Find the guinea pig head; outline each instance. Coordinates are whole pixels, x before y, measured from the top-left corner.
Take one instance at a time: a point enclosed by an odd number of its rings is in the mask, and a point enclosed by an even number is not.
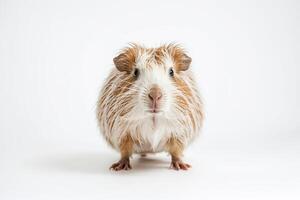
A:
[[[119,98],[125,98],[124,105],[130,107],[125,114],[131,118],[137,118],[162,115],[167,117],[171,115],[176,115],[176,109],[184,109],[184,104],[180,105],[180,96],[187,95],[184,93],[188,91],[188,85],[184,84],[184,74],[189,68],[191,61],[191,57],[187,56],[183,49],[174,44],[166,45],[156,48],[147,48],[133,44],[127,48],[123,49],[119,55],[113,59],[115,65],[118,70],[121,77],[121,86],[123,90]]]

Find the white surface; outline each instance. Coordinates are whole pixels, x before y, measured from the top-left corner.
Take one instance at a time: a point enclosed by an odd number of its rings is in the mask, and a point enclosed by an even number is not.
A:
[[[300,48],[299,1],[148,1],[111,1],[106,3],[99,1],[13,1],[1,0],[0,5],[0,138],[0,199],[167,199],[300,199],[300,155],[299,58]],[[163,154],[144,159],[134,158],[132,171],[117,173],[108,171],[109,165],[118,159],[118,155],[104,143],[97,129],[94,110],[99,88],[112,65],[112,58],[118,50],[130,41],[141,42],[147,45],[156,45],[164,42],[177,41],[185,45],[193,59],[193,69],[199,78],[199,84],[205,100],[207,117],[202,137],[185,152],[185,160],[194,166],[188,172],[176,172],[168,169],[170,158]]]

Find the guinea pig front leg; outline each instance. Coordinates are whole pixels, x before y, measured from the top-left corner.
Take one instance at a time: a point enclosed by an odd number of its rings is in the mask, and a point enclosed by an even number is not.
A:
[[[181,141],[175,138],[170,138],[168,142],[167,143],[167,149],[171,156],[172,160],[171,159],[171,164],[170,168],[177,170],[181,170],[179,169],[185,170],[189,170],[187,169],[191,167],[192,166],[188,164],[183,162],[181,159],[183,153],[184,147],[184,146]]]
[[[119,148],[121,156],[120,160],[112,165],[110,168],[116,171],[123,170],[128,170],[132,168],[130,164],[130,156],[132,155],[133,143],[132,139],[129,134],[125,136],[121,139],[120,145],[119,143]]]

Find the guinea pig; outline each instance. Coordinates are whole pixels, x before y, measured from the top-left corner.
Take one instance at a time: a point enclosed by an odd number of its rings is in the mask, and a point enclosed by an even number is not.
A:
[[[127,170],[131,169],[130,158],[132,154],[137,154],[144,155],[148,153],[168,152],[171,156],[171,168],[178,170],[186,170],[192,166],[182,161],[182,156],[184,149],[198,136],[202,126],[203,116],[203,104],[200,96],[190,67],[192,59],[186,53],[182,47],[176,44],[169,44],[154,48],[149,48],[136,44],[132,44],[122,50],[113,60],[115,67],[111,72],[105,82],[100,93],[97,105],[97,119],[100,130],[109,144],[120,153],[120,160],[112,165],[110,169],[117,170]]]

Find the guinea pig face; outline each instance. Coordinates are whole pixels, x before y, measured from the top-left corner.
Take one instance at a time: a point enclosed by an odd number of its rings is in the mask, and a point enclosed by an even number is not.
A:
[[[174,78],[174,71],[173,67],[170,63],[162,64],[155,63],[155,62],[147,64],[145,62],[142,58],[141,60],[138,60],[135,68],[134,73],[136,77],[136,83],[141,89],[138,96],[139,99],[137,107],[138,110],[142,110],[148,114],[157,114],[155,115],[167,114],[170,112],[170,108],[172,104],[172,94],[176,88],[174,86],[172,83],[172,79]]]
[[[176,96],[180,95],[181,91],[177,83],[182,77],[181,73],[187,70],[191,61],[191,60],[177,45],[171,45],[148,49],[135,45],[127,48],[118,56],[113,60],[118,70],[126,74],[128,78],[131,82],[129,92],[131,91],[132,101],[130,103],[134,105],[129,113],[132,118],[140,118],[152,116],[160,116],[169,118],[176,114],[176,107],[178,107],[176,100]]]

